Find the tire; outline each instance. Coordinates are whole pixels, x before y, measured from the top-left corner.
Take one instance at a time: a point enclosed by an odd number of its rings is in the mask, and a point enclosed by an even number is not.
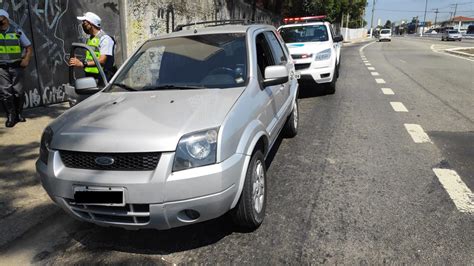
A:
[[[291,113],[288,117],[286,122],[284,126],[284,133],[285,137],[290,138],[296,137],[298,128],[299,112],[298,103],[297,99],[295,99]]]
[[[336,74],[337,69],[335,66],[335,72],[333,76],[333,80],[329,83],[327,85],[326,92],[329,94],[334,94],[336,90],[337,75]]]
[[[239,227],[253,231],[261,225],[264,219],[265,213],[267,196],[266,181],[266,173],[264,157],[261,150],[256,150],[253,154],[250,160],[246,175],[243,189],[236,207],[231,212],[233,223]],[[254,184],[256,187],[254,190]]]

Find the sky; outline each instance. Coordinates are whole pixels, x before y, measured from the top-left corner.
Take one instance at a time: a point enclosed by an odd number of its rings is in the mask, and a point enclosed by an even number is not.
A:
[[[375,8],[373,25],[376,26],[379,18],[383,26],[387,20],[400,23],[400,20],[411,21],[413,17],[418,16],[421,23],[423,20],[426,0],[375,0]],[[435,18],[435,10],[437,7],[439,12],[437,18],[437,22],[450,19],[450,12],[454,12],[456,2],[458,4],[456,16],[461,16],[474,17],[474,0],[427,0],[428,3],[427,8],[426,21],[432,21],[434,24]],[[367,0],[368,4],[365,15],[365,19],[370,27],[372,10],[372,6],[373,0]]]

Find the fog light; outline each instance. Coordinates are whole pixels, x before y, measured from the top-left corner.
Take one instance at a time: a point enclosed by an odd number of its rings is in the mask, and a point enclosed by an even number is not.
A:
[[[179,212],[177,216],[178,220],[179,220],[182,222],[193,222],[200,218],[200,213],[197,211],[189,209],[187,209]]]
[[[200,216],[199,212],[192,210],[185,210],[184,212],[186,216],[188,216],[191,220],[195,220],[199,218]]]
[[[326,74],[321,74],[321,78],[326,78],[330,76],[330,73],[324,73]]]

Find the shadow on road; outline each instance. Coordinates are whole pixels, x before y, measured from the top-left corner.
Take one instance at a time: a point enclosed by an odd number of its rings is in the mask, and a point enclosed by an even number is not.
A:
[[[328,94],[325,86],[316,84],[315,82],[303,82],[305,83],[300,83],[299,94],[298,98],[301,99],[319,97],[328,95],[332,94]]]

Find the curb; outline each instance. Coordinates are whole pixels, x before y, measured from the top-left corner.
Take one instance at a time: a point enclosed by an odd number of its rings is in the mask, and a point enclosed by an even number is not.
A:
[[[446,49],[445,51],[448,53],[465,57],[474,58],[474,54],[467,53],[459,51],[460,50],[470,49],[474,49],[474,47],[464,47],[460,48],[454,48]]]

